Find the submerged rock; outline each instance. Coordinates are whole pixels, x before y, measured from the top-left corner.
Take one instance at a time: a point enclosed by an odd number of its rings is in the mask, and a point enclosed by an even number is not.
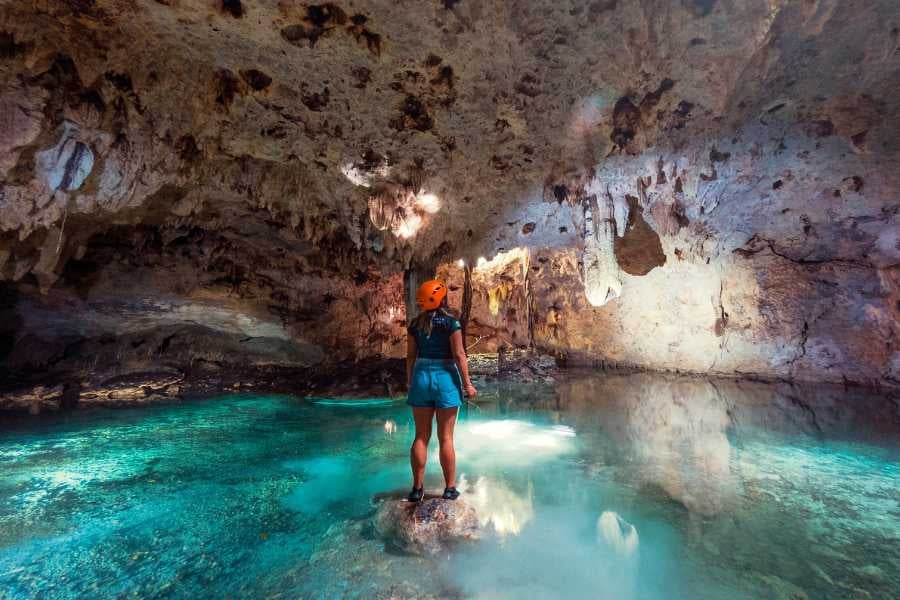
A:
[[[437,497],[431,497],[418,504],[396,499],[383,501],[377,511],[374,521],[376,530],[382,539],[399,549],[412,554],[427,555],[435,555],[456,543],[478,539],[481,533],[476,510],[462,499],[447,500]]]
[[[638,550],[639,542],[638,532],[634,526],[626,521],[619,515],[612,511],[604,511],[598,519],[597,524],[597,537],[598,543],[607,545],[622,557],[630,557]]]

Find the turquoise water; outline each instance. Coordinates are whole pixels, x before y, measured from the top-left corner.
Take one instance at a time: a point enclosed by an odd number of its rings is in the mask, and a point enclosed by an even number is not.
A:
[[[0,438],[0,598],[258,598],[677,598],[900,598],[900,482],[898,470],[900,418],[896,399],[832,390],[640,375],[580,376],[555,386],[506,384],[484,387],[481,404],[463,411],[456,439],[466,498],[476,506],[489,536],[434,558],[407,556],[385,547],[371,526],[375,495],[408,491],[407,455],[412,423],[404,404],[379,401],[346,405],[282,397],[230,396],[198,402],[131,409],[94,410],[2,426]],[[440,489],[439,467],[432,456],[427,484]]]

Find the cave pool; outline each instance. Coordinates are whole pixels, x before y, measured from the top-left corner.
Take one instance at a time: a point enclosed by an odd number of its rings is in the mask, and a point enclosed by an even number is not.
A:
[[[0,599],[37,598],[647,598],[900,598],[900,435],[898,398],[855,390],[639,374],[576,374],[557,384],[485,383],[479,403],[462,409],[456,440],[466,498],[475,505],[488,535],[479,542],[460,545],[435,558],[404,555],[377,537],[371,524],[376,495],[407,492],[412,419],[402,400],[376,399],[349,403],[278,396],[236,395],[151,407],[83,410],[43,418],[8,421],[0,424]],[[442,487],[433,439],[426,486]]]

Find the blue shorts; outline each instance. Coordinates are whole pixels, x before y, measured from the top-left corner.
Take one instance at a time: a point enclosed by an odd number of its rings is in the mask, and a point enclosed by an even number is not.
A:
[[[418,358],[415,363],[408,395],[407,404],[414,407],[447,408],[456,408],[462,404],[462,387],[460,375],[455,362],[451,359],[432,359]]]

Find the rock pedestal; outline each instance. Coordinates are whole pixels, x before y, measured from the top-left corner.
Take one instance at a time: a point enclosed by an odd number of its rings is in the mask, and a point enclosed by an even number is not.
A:
[[[403,551],[420,555],[434,555],[461,541],[474,540],[480,538],[480,529],[475,509],[462,499],[452,500],[445,500],[439,497],[429,497],[419,504],[395,499],[384,500],[378,509],[375,518],[375,528],[379,535],[388,543]]]

